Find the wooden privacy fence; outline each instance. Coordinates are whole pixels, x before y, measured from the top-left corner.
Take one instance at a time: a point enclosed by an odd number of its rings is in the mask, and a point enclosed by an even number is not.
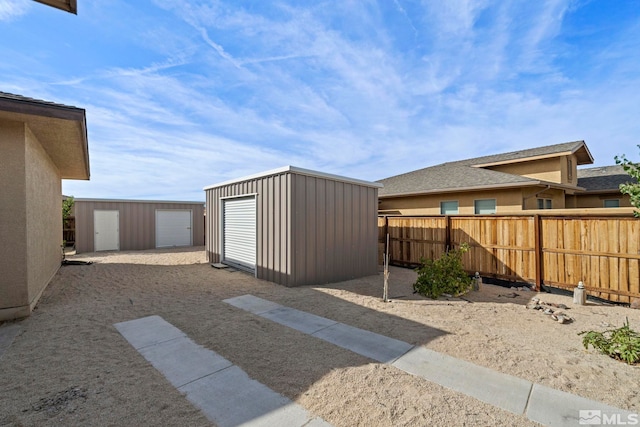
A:
[[[390,262],[395,265],[418,266],[421,258],[436,258],[449,248],[456,248],[466,241],[471,249],[463,256],[463,263],[469,273],[479,272],[482,276],[534,284],[538,290],[542,284],[560,288],[572,289],[582,280],[589,294],[616,302],[629,302],[633,298],[640,298],[640,219],[616,216],[605,217],[524,215],[504,216],[483,216],[383,216],[378,218],[379,238],[379,260],[384,252],[387,231],[390,236]]]

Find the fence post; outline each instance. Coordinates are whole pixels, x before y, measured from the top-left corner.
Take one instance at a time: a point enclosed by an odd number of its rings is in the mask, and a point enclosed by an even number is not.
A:
[[[445,217],[446,226],[445,224],[445,252],[451,249],[451,218],[448,214]]]
[[[390,239],[387,238],[389,232],[388,227],[388,216],[385,216],[384,232],[383,237],[385,243],[384,246],[384,250],[383,254],[389,254],[389,261],[393,260],[392,259],[391,252],[391,246]]]
[[[536,214],[534,217],[534,223],[535,245],[534,244],[535,252],[535,291],[541,291],[542,279],[542,238],[541,233],[542,233],[540,221],[540,215]]]

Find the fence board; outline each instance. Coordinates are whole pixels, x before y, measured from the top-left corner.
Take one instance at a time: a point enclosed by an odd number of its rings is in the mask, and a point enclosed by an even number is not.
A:
[[[584,282],[589,294],[614,301],[627,302],[640,296],[640,221],[631,217],[548,216],[463,216],[379,217],[380,261],[384,247],[384,227],[386,222],[390,237],[391,263],[403,265],[418,265],[421,258],[438,258],[450,246],[455,249],[464,243],[470,244],[470,251],[463,256],[464,267],[471,273],[477,271],[486,276],[571,289],[580,281]],[[538,253],[540,265],[535,267]]]

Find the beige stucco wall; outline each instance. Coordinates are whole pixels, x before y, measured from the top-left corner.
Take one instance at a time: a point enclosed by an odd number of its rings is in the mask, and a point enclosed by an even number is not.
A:
[[[563,190],[555,189],[549,189],[541,191],[540,188],[531,188],[523,191],[523,194],[525,210],[533,210],[538,209],[537,200],[540,199],[552,199],[552,209],[562,209],[566,208],[565,199],[565,194]]]
[[[459,214],[464,215],[474,215],[474,201],[481,199],[496,199],[496,213],[522,211],[523,190],[519,188],[514,189],[496,190],[492,190],[472,192],[454,192],[441,194],[417,196],[392,198],[380,198],[379,211],[398,211],[403,215],[431,215],[440,214],[440,201],[458,201],[459,210]],[[534,192],[530,188],[529,192]]]
[[[573,185],[577,185],[577,157],[574,155],[570,155],[562,157],[560,162],[561,170],[561,175],[562,183]]]
[[[559,157],[542,159],[516,163],[495,166],[487,167],[487,169],[518,175],[550,182],[561,183],[562,182],[562,166],[563,164],[566,170],[566,161],[564,157],[558,158]]]
[[[573,198],[575,202],[577,208],[604,208],[604,200],[611,199],[620,199],[620,207],[631,207],[630,199],[628,195],[624,195],[620,193],[613,193],[609,194],[589,195],[577,195]]]
[[[25,144],[26,174],[27,254],[29,304],[33,306],[60,266],[62,255],[61,246],[62,242],[61,181],[59,171],[36,138],[27,128]]]
[[[57,169],[38,141],[23,122],[0,121],[0,153],[2,157],[0,203],[0,213],[3,219],[0,223],[2,242],[0,248],[0,320],[22,317],[29,315],[33,307],[60,265],[61,255],[61,181]]]
[[[0,167],[0,214],[2,219],[0,223],[0,286],[0,320],[8,318],[20,317],[28,314],[28,310],[24,313],[25,309],[28,305],[27,272],[26,213],[25,156],[25,123],[4,120],[0,120],[0,155],[2,159],[2,167]]]

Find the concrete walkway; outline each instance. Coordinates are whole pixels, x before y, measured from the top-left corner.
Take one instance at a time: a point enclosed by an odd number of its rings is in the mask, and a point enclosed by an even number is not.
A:
[[[312,427],[331,426],[323,420],[312,415],[302,407],[251,378],[241,369],[216,353],[198,345],[186,336],[182,331],[158,316],[152,316],[115,324],[116,328],[131,345],[148,361],[167,378],[170,383],[180,391],[212,421],[221,427],[247,426],[252,427],[283,425]]]
[[[578,426],[583,415],[583,423],[594,414],[623,421],[637,417],[633,413],[568,393],[547,387],[421,347],[415,347],[407,343],[298,310],[290,308],[250,295],[246,295],[224,300],[224,302],[270,320],[308,334],[377,361],[390,364],[404,371],[516,414],[525,416],[531,420],[547,426]]]

